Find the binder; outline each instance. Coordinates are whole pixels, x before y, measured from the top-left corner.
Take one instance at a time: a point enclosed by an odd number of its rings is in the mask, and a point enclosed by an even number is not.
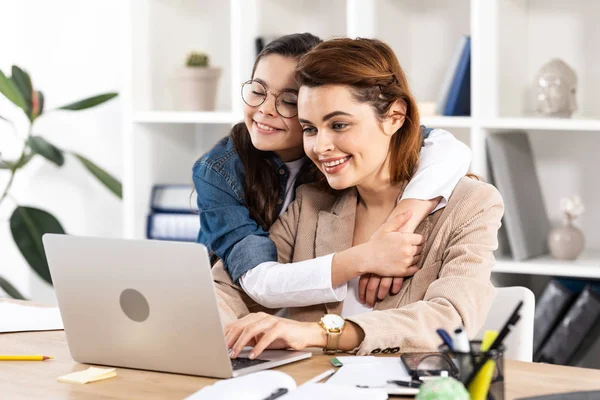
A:
[[[451,86],[459,64],[463,50],[467,40],[468,36],[462,36],[456,47],[445,76],[443,81],[442,86],[436,107],[436,114],[443,115],[445,110]]]
[[[575,352],[577,348],[591,329],[600,315],[600,294],[596,293],[591,285],[586,285],[557,327],[553,331],[549,338],[543,346],[536,361],[545,362],[555,364],[565,364]]]
[[[200,226],[200,222],[199,215],[195,214],[169,213],[153,213],[148,216],[147,223],[147,239],[181,241],[192,242],[196,242]]]
[[[554,327],[559,321],[574,297],[575,293],[569,290],[553,278],[548,284],[537,302],[534,318],[534,327],[533,350],[535,356],[545,340],[549,335]]]
[[[198,212],[196,194],[193,185],[179,184],[158,184],[153,186],[151,196],[150,209],[155,213],[187,213]]]
[[[158,184],[153,186],[151,194],[150,205],[150,212],[147,219],[146,235],[148,239],[181,241],[192,242],[196,242],[200,226],[199,211],[197,207],[196,193],[192,185],[180,184]]]
[[[519,261],[549,253],[548,252],[547,237],[551,227],[546,211],[536,170],[533,155],[527,134],[523,132],[508,132],[490,135],[486,140],[486,144],[494,183],[502,195],[505,203],[505,214],[503,218],[503,226],[505,226],[512,257]]]
[[[458,65],[455,72],[444,110],[444,116],[470,116],[471,100],[470,92],[471,90],[471,76],[470,72],[471,66],[471,39],[467,35],[463,48]]]

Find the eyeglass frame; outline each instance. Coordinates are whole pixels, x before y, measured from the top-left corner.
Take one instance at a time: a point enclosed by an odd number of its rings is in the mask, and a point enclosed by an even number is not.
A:
[[[278,114],[283,118],[290,119],[294,118],[298,116],[298,112],[294,115],[289,117],[282,115],[279,111],[277,107],[277,98],[284,93],[294,93],[297,97],[297,93],[291,90],[282,90],[279,94],[275,95],[271,90],[267,90],[264,84],[259,81],[254,79],[249,79],[251,80],[246,81],[241,84],[241,95],[243,102],[247,105],[251,107],[259,107],[264,104],[267,99],[270,93],[275,99],[275,108]],[[244,98],[244,85],[255,82],[261,85],[265,89],[265,93],[264,98],[260,104],[254,105],[248,104]]]

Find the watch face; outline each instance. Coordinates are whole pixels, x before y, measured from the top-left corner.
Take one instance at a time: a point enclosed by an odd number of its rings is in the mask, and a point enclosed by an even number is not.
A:
[[[341,317],[337,315],[333,314],[326,314],[321,319],[324,325],[329,329],[340,329],[344,326],[345,320]]]

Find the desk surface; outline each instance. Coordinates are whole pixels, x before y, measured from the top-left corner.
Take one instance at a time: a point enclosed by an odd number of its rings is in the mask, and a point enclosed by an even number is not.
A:
[[[84,385],[58,383],[56,377],[72,372],[85,369],[89,366],[74,362],[69,354],[64,331],[51,332],[8,333],[0,334],[0,352],[15,354],[39,354],[56,356],[54,360],[39,362],[0,362],[0,393],[10,399],[167,399],[182,399],[214,381],[214,379],[118,368],[118,377],[103,381]],[[600,390],[600,370],[586,369],[510,361],[506,361],[506,399],[512,399],[527,396],[582,390]],[[300,384],[331,367],[328,361],[329,357],[316,353],[312,358],[277,368],[292,376]]]

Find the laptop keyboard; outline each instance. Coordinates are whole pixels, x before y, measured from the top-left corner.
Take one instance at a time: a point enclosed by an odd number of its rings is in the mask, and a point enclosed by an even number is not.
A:
[[[231,363],[233,370],[236,370],[268,362],[271,360],[254,359],[250,359],[245,357],[238,357],[234,359],[231,359]]]

